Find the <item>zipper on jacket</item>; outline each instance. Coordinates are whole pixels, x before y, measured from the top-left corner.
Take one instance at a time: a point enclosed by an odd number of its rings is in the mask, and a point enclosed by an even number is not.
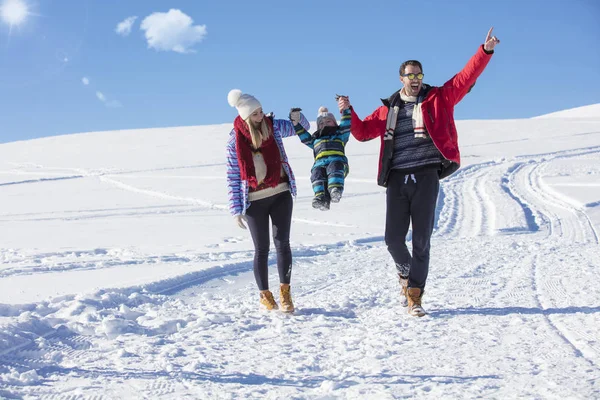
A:
[[[430,118],[431,122],[434,123],[434,120],[431,114],[429,109],[427,109],[427,113]]]

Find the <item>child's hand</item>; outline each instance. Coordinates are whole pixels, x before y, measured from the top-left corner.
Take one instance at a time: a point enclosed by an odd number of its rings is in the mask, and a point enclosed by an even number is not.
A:
[[[293,125],[297,125],[300,121],[300,114],[301,108],[293,108],[291,110],[290,109],[289,118],[293,124]]]
[[[338,102],[338,106],[339,110],[341,113],[345,110],[351,107],[349,99],[349,97],[347,96],[336,95],[336,99]]]

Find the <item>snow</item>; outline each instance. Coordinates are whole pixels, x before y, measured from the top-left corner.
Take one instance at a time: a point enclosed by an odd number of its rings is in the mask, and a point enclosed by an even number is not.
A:
[[[591,104],[593,105],[584,106],[566,110],[564,110],[547,114],[536,117],[534,118],[583,118],[600,119],[600,104]]]
[[[258,310],[258,295],[252,272],[253,247],[249,233],[236,227],[227,210],[224,149],[231,124],[68,135],[0,145],[0,398],[140,399],[243,398],[385,399],[398,398],[600,398],[600,118],[600,104],[529,119],[458,122],[463,165],[457,173],[442,181],[432,245],[430,273],[423,304],[429,315],[422,318],[410,317],[400,305],[398,281],[384,242],[385,190],[375,184],[379,141],[347,144],[350,169],[343,200],[324,213],[311,208],[310,168],[313,154],[294,137],[284,140],[298,184],[291,241],[294,257],[292,293],[297,310],[293,315]],[[275,257],[271,256],[271,287],[277,288]]]

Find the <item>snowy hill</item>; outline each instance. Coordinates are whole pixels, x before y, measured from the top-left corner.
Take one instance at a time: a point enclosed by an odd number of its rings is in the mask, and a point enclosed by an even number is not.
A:
[[[423,303],[429,315],[421,319],[408,316],[399,303],[399,286],[384,241],[385,189],[375,185],[379,142],[360,143],[351,138],[347,148],[351,167],[343,200],[326,213],[311,209],[310,169],[313,153],[295,138],[284,140],[298,184],[291,241],[294,260],[292,291],[298,311],[292,316],[257,311],[258,298],[252,270],[253,247],[249,233],[236,227],[226,208],[225,145],[232,124],[178,128],[99,132],[0,144],[0,398],[154,399],[205,398],[447,398],[600,398],[600,163],[600,109],[595,105],[530,119],[457,122],[463,165],[457,173],[442,181],[432,248],[430,276]],[[271,270],[271,286],[276,287],[275,268]]]
[[[575,118],[587,118],[600,119],[600,103],[591,105],[560,111],[539,116],[534,118],[568,118],[566,119]]]

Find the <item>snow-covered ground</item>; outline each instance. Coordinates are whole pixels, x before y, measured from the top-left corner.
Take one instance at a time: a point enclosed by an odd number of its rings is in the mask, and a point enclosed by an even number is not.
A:
[[[343,200],[326,213],[312,210],[309,179],[312,152],[293,137],[284,142],[299,184],[292,230],[294,265],[292,291],[297,310],[295,315],[258,311],[258,295],[252,272],[252,243],[248,232],[236,227],[226,208],[224,148],[231,125],[107,132],[63,136],[0,145],[0,398],[94,399],[305,398],[317,399],[456,398],[510,398],[583,399],[600,397],[600,110],[599,104],[531,119],[458,122],[463,165],[457,173],[442,182],[432,248],[431,269],[424,302],[428,317],[413,318],[400,306],[398,281],[383,239],[385,191],[375,183],[379,142],[359,143],[351,138],[347,148],[351,167]],[[276,268],[272,267],[271,285],[277,287]]]

